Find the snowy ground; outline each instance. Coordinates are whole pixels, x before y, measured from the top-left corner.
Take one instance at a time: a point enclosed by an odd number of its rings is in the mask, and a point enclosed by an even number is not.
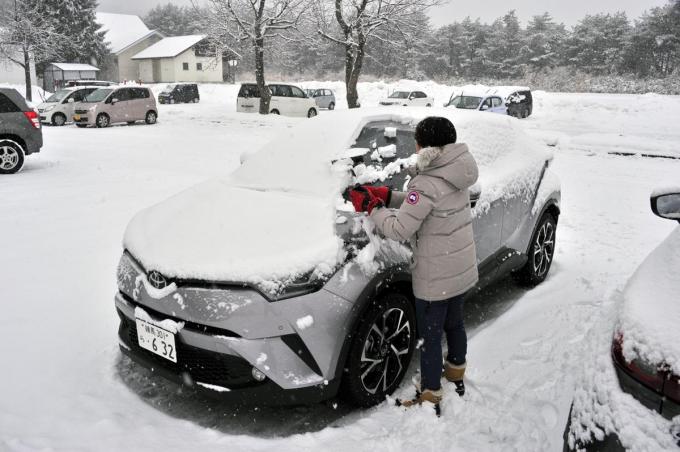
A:
[[[116,268],[124,226],[136,211],[209,177],[234,170],[243,151],[255,149],[281,130],[301,120],[234,113],[237,87],[203,85],[201,104],[160,105],[159,124],[112,127],[108,129],[44,128],[45,146],[40,154],[29,157],[22,174],[0,178],[2,244],[0,248],[0,301],[5,308],[0,318],[0,356],[4,357],[0,380],[0,450],[20,451],[159,450],[320,450],[516,450],[529,451],[560,450],[570,403],[586,364],[606,355],[611,325],[619,303],[616,295],[643,257],[670,232],[674,224],[652,216],[647,196],[655,186],[677,182],[680,160],[617,156],[608,152],[661,154],[680,157],[680,98],[653,95],[624,96],[536,93],[535,115],[523,122],[530,132],[557,149],[553,169],[562,179],[563,200],[556,259],[547,282],[528,292],[504,281],[470,300],[467,309],[470,344],[469,393],[462,401],[450,390],[445,398],[443,418],[437,420],[429,410],[403,411],[386,403],[367,411],[323,405],[305,408],[240,410],[200,397],[150,376],[119,355],[116,337],[117,319],[113,306]],[[369,105],[388,91],[414,82],[360,85],[363,105]],[[451,88],[426,83],[439,105],[447,99]]]

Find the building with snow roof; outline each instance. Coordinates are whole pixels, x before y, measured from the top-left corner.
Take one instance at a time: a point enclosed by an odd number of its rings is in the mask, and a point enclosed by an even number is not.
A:
[[[146,83],[163,82],[224,82],[224,74],[223,69],[227,66],[223,62],[222,56],[217,56],[215,50],[207,43],[205,35],[189,35],[164,38],[133,56],[131,60],[139,62],[139,75],[141,80]]]
[[[120,82],[128,80],[140,80],[139,66],[138,62],[132,60],[133,56],[163,39],[164,35],[156,30],[150,30],[144,23],[139,16],[124,14],[103,13],[99,12],[96,15],[97,21],[101,26],[100,30],[105,31],[105,38],[111,53],[104,66],[99,78]]]
[[[49,63],[45,68],[43,74],[43,87],[46,91],[53,92],[60,88],[64,87],[68,81],[77,80],[96,80],[99,69],[88,64],[72,63]]]

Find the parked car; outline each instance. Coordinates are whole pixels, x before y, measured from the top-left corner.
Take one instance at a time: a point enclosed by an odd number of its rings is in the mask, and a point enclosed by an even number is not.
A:
[[[474,110],[496,113],[503,114],[507,114],[507,108],[503,99],[499,94],[490,94],[486,91],[464,91],[457,95],[454,94],[445,106],[448,107],[454,107],[459,109]]]
[[[430,107],[434,105],[434,98],[421,91],[395,91],[386,98],[379,101],[379,104],[385,106],[399,105],[404,106],[423,106]]]
[[[159,103],[163,104],[168,103],[172,104],[177,103],[197,103],[200,101],[200,97],[197,84],[193,83],[187,83],[183,84],[170,84],[165,87],[163,91],[159,94],[158,99]]]
[[[525,118],[531,115],[533,111],[533,99],[530,88],[509,86],[498,86],[485,89],[464,90],[459,94],[453,93],[449,101],[443,106],[483,111],[510,115],[519,118]]]
[[[417,340],[408,246],[375,240],[361,225],[365,216],[343,206],[341,194],[346,185],[358,182],[374,147],[395,146],[395,157],[374,163],[373,174],[385,173],[385,183],[401,189],[406,171],[393,172],[415,152],[414,123],[433,112],[431,108],[407,109],[345,110],[297,126],[246,159],[244,164],[230,175],[200,184],[136,215],[125,230],[124,251],[118,269],[115,305],[119,318],[120,350],[138,363],[170,379],[228,399],[267,404],[306,403],[326,399],[339,393],[362,407],[378,403],[398,387],[407,370]],[[471,201],[478,207],[473,217],[481,286],[512,272],[526,285],[540,284],[548,275],[554,251],[560,196],[559,186],[548,166],[553,155],[504,118],[443,109],[435,113],[449,117],[480,162],[481,174],[499,174],[478,187]],[[346,158],[348,143],[353,143],[353,159]]]
[[[622,415],[639,426],[644,435],[648,435],[652,444],[644,446],[644,450],[659,450],[676,445],[680,447],[680,423],[671,421],[680,417],[680,327],[678,329],[680,281],[677,274],[680,267],[680,225],[642,262],[628,282],[623,295],[623,304],[611,345],[611,358],[618,383],[597,389],[599,393],[630,394],[641,406],[633,411],[629,406],[607,410],[615,417]],[[573,404],[565,434],[565,450],[577,449],[594,451],[641,450],[641,445],[629,444],[635,433],[630,426],[626,425],[627,435],[615,430],[616,423],[607,422],[607,429],[600,427],[607,434],[585,440],[572,432],[572,442],[569,441],[570,432],[583,430],[581,419],[586,420],[585,424],[593,425],[600,418],[589,411],[594,404],[612,404],[616,396],[609,395],[604,399],[598,398],[596,403],[586,402],[585,407]],[[680,187],[656,191],[651,195],[651,208],[653,213],[663,218],[680,222]]]
[[[0,174],[11,174],[20,171],[24,164],[26,155],[39,152],[43,144],[42,131],[38,113],[28,105],[19,92],[12,88],[6,88],[0,87]]]
[[[308,97],[314,100],[316,104],[319,108],[325,108],[329,110],[333,110],[336,104],[335,95],[333,91],[329,89],[307,89],[305,91]]]
[[[112,81],[96,80],[71,80],[66,82],[65,87],[88,86],[95,86],[100,87],[113,86],[118,84]]]
[[[268,87],[271,93],[270,108],[270,114],[279,114],[289,116],[302,116],[313,117],[318,114],[318,108],[314,100],[309,98],[302,89],[296,86],[284,84],[270,84]],[[254,113],[259,112],[260,97],[260,93],[256,84],[252,83],[243,83],[239,91],[237,101],[237,112],[249,112]]]
[[[100,128],[107,127],[112,124],[126,122],[130,124],[142,120],[149,124],[156,124],[158,112],[154,96],[150,89],[143,87],[110,87],[97,89],[88,95],[80,102],[75,104],[73,120],[78,127],[96,126]]]
[[[98,89],[97,87],[91,87],[86,86],[82,87],[76,87],[63,89],[53,94],[42,103],[38,105],[38,111],[40,115],[40,121],[44,124],[49,124],[57,126],[62,126],[73,119],[74,111],[74,106],[76,102],[81,102],[89,94]]]

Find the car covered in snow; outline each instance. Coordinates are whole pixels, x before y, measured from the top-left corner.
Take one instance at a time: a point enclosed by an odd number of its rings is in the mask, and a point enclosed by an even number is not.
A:
[[[454,92],[449,101],[443,106],[448,107],[453,107],[461,109],[476,110],[495,113],[505,114],[519,118],[525,118],[531,115],[533,111],[533,98],[530,89],[525,87],[502,86],[488,88],[484,87],[474,87],[470,89],[463,89],[460,93]]]
[[[378,183],[402,190],[415,160],[414,126],[423,118],[434,113],[447,116],[457,127],[459,140],[468,144],[478,163],[481,176],[470,197],[481,287],[509,274],[530,286],[546,279],[553,259],[560,201],[560,181],[549,167],[553,154],[526,135],[511,118],[449,109],[407,108],[343,111],[295,126],[246,159],[241,167],[229,175],[209,180],[136,214],[124,232],[124,251],[118,267],[115,305],[120,321],[118,333],[121,351],[138,363],[170,379],[230,400],[264,404],[309,403],[340,395],[363,407],[378,403],[399,386],[409,366],[417,338],[410,269],[411,252],[408,245],[375,236],[370,218],[355,211],[342,195],[356,183]]]
[[[430,107],[434,105],[434,98],[429,96],[422,91],[411,91],[397,90],[393,92],[386,98],[380,100],[379,104],[383,106],[421,106]]]
[[[270,90],[271,96],[269,109],[271,114],[284,115],[288,116],[315,117],[318,113],[318,107],[314,99],[310,99],[302,89],[294,85],[280,84],[271,84],[266,87]],[[260,92],[258,86],[253,83],[243,83],[240,88],[237,98],[237,112],[254,113],[259,112],[260,98]]]
[[[642,262],[628,282],[623,294],[623,303],[611,345],[611,360],[618,385],[605,378],[598,378],[597,393],[612,392],[606,398],[584,394],[575,399],[565,434],[565,449],[596,450],[670,450],[680,446],[680,329],[677,324],[680,317],[680,225]],[[651,196],[651,210],[660,217],[680,222],[680,186],[656,191]],[[597,404],[590,400],[597,397]]]
[[[56,126],[62,126],[68,122],[72,121],[75,103],[80,102],[89,94],[98,89],[96,86],[78,86],[60,90],[53,94],[49,97],[37,107],[40,115],[40,121],[44,124],[50,124]]]

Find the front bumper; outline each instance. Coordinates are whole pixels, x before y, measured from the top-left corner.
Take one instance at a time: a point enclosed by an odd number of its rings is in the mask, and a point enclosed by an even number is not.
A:
[[[95,124],[95,113],[88,110],[82,111],[76,112],[71,118],[75,124]]]

